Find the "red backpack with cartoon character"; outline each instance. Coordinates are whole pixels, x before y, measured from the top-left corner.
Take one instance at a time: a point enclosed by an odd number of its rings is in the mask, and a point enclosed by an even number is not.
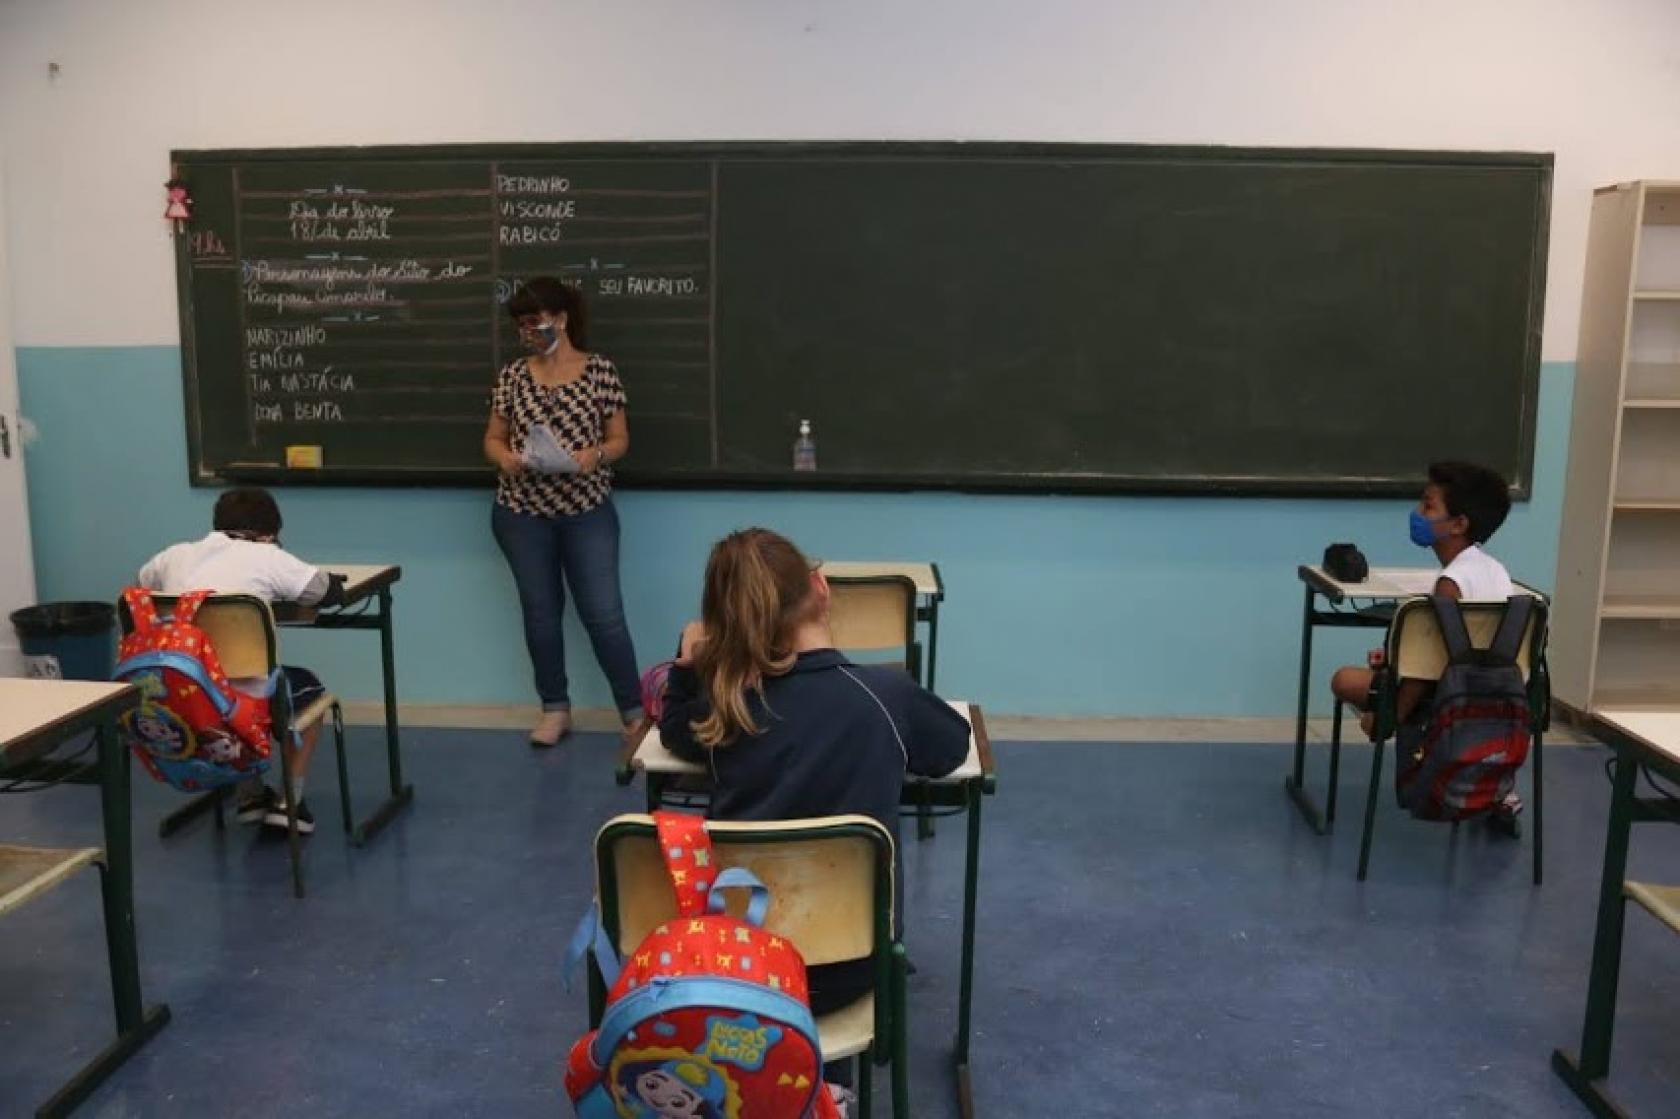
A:
[[[207,634],[193,623],[198,610],[212,592],[200,590],[180,596],[169,619],[161,618],[148,590],[132,586],[122,593],[133,627],[121,640],[113,679],[137,685],[142,693],[141,705],[122,716],[120,734],[153,777],[183,791],[196,792],[231,784],[267,769],[271,743],[271,719],[268,700],[277,678],[271,677],[262,696],[234,689],[226,676]]]
[[[760,927],[768,909],[768,890],[745,868],[717,870],[702,817],[660,811],[654,814],[660,845],[676,897],[678,916],[654,929],[620,966],[595,912],[587,916],[567,955],[572,965],[592,948],[610,990],[600,1027],[577,1041],[570,1053],[564,1082],[580,1119],[840,1119],[840,1113],[823,1080],[821,1049],[809,1005],[805,964],[794,946]],[[722,889],[749,888],[751,897],[744,920],[724,914]]]

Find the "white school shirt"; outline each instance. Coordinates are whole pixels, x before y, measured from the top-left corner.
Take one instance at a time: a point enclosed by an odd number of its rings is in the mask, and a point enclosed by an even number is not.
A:
[[[1442,569],[1439,577],[1452,580],[1458,588],[1461,600],[1469,602],[1505,601],[1516,592],[1505,566],[1478,546],[1472,545],[1464,550]]]
[[[139,583],[148,590],[172,596],[196,590],[208,590],[222,594],[248,594],[270,601],[295,601],[307,605],[320,601],[328,585],[326,573],[288,553],[276,544],[244,540],[214,531],[202,539],[180,543],[164,550],[145,564],[139,574]]]

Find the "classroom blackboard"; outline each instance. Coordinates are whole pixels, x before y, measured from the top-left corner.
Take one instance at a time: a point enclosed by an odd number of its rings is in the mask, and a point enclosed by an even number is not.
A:
[[[1052,491],[1375,494],[1412,491],[1428,460],[1464,456],[1498,467],[1525,495],[1532,467],[1552,161],[1550,155],[987,143],[759,144],[589,144],[173,152],[195,209],[176,246],[193,482],[486,483],[479,443],[496,370],[521,351],[502,304],[521,278],[550,273],[582,286],[592,307],[591,347],[614,358],[629,394],[633,450],[618,471],[623,485],[1001,489]],[[791,452],[801,418],[814,425],[819,470],[794,473]]]

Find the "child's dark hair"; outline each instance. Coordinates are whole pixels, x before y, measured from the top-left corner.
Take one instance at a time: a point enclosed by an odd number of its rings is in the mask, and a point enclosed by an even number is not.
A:
[[[265,489],[254,487],[244,487],[227,490],[219,497],[214,508],[213,528],[224,533],[253,537],[278,538],[282,527],[281,513],[273,496]]]
[[[587,313],[581,289],[552,277],[543,276],[529,279],[514,291],[506,305],[509,314],[517,322],[521,317],[546,313],[554,316],[565,315],[565,333],[573,347],[582,350],[587,348]]]
[[[1509,488],[1504,478],[1494,470],[1467,462],[1440,462],[1429,465],[1428,482],[1439,487],[1449,516],[1466,516],[1469,526],[1468,535],[1473,543],[1480,544],[1488,540],[1504,522],[1510,510]]]

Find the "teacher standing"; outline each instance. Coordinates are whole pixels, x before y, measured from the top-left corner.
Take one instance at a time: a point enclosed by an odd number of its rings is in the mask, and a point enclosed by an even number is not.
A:
[[[485,456],[500,471],[491,526],[517,584],[526,641],[543,714],[529,736],[532,747],[552,747],[572,730],[562,622],[568,587],[628,733],[642,716],[637,663],[622,603],[619,573],[619,521],[612,499],[612,463],[626,455],[629,445],[625,392],[612,362],[587,350],[585,308],[580,290],[548,277],[538,277],[518,288],[506,304],[528,353],[500,370],[483,444]]]

